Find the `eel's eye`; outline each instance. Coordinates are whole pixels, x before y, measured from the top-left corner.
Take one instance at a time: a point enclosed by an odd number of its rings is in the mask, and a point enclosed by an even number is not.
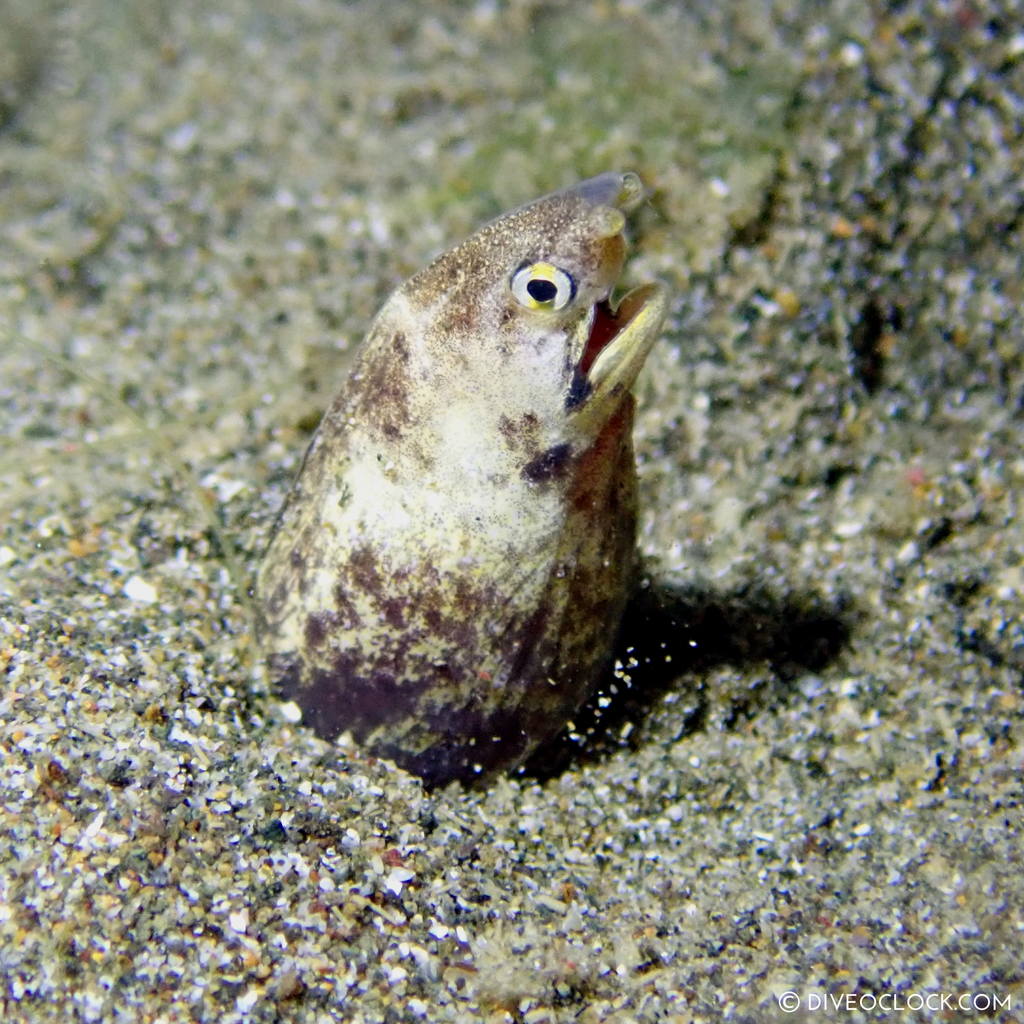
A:
[[[513,296],[522,305],[530,309],[557,311],[567,306],[573,299],[576,289],[574,280],[567,272],[549,263],[541,261],[522,265],[512,276],[510,285]]]

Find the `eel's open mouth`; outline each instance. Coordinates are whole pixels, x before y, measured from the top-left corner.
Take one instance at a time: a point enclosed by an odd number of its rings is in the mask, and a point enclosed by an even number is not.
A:
[[[594,308],[594,316],[586,345],[578,365],[578,370],[582,375],[586,375],[597,356],[619,332],[622,325],[616,310],[613,310],[609,301],[605,299],[598,302]]]
[[[667,291],[659,284],[649,284],[635,288],[624,296],[614,308],[606,298],[596,303],[588,338],[576,367],[566,402],[567,409],[582,412],[585,407],[603,406],[607,400],[617,400],[631,387],[656,339],[667,308]]]
[[[628,293],[614,309],[607,298],[595,304],[594,315],[587,343],[578,365],[579,373],[586,375],[598,356],[620,333],[643,307],[648,297],[646,288],[638,288]]]

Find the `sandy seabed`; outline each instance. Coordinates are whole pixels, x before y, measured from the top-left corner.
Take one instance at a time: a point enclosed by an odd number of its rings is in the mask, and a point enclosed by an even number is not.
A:
[[[128,5],[4,2],[0,48],[0,1013],[4,1021],[581,1022],[1024,1019],[1022,812],[1024,633],[1022,214],[1024,207],[1024,37],[1013,4],[728,2],[720,5],[501,3],[431,5],[310,2]],[[643,553],[657,592],[627,623],[634,689],[564,771],[430,793],[395,767],[319,741],[275,699],[258,665],[245,589],[307,440],[375,309],[395,285],[491,214],[605,168],[636,168],[653,192],[634,220],[629,278],[665,280],[677,300],[637,392]]]

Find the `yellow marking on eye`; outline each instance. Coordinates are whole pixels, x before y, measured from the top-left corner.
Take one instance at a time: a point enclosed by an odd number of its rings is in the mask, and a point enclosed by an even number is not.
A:
[[[513,296],[520,304],[529,309],[555,311],[565,308],[572,300],[575,294],[575,283],[570,274],[553,264],[543,261],[521,266],[512,276],[510,286]]]

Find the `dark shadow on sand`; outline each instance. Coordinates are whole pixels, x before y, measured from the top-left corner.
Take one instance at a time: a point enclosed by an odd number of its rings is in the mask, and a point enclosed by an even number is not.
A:
[[[676,587],[645,580],[635,593],[625,614],[616,646],[617,671],[609,676],[566,728],[529,758],[521,773],[544,781],[573,766],[600,760],[619,748],[636,746],[642,739],[644,720],[670,690],[681,694],[678,737],[700,729],[706,721],[711,696],[705,692],[702,677],[719,666],[768,666],[775,685],[753,689],[731,700],[725,725],[749,717],[785,699],[800,676],[821,670],[834,660],[850,639],[854,615],[850,602],[844,598],[829,602],[814,593],[777,595],[758,585],[727,593]]]

